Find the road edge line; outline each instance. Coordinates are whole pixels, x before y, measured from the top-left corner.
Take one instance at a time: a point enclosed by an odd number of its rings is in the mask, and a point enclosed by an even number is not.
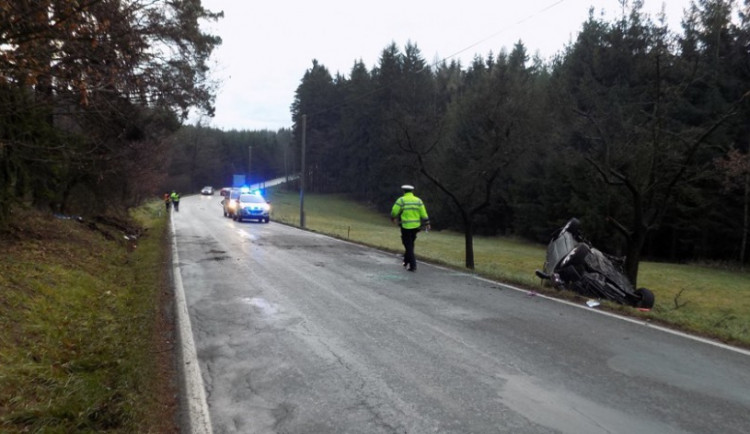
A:
[[[571,306],[591,312],[650,328],[691,340],[724,349],[729,351],[747,356],[750,356],[750,350],[740,347],[724,343],[716,340],[695,335],[652,323],[644,320],[640,320],[610,312],[591,308],[565,300],[544,295],[545,294],[535,293],[536,296],[551,301]],[[505,287],[512,290],[528,294],[531,290],[522,288],[506,283],[494,280],[469,272],[455,269],[439,264],[433,263],[428,260],[422,260],[421,262],[426,265],[445,270],[460,273],[472,278],[497,285]],[[313,233],[341,242],[373,249],[389,256],[398,254],[380,248],[359,243],[349,240],[339,238],[335,236],[288,224],[282,223],[287,226],[297,229]]]
[[[556,298],[547,296],[543,294],[536,293],[535,296],[574,307],[591,312],[639,325],[658,330],[663,332],[724,349],[750,357],[750,351],[740,347],[734,346],[715,340],[691,334],[660,325],[654,324],[646,320],[641,320],[611,312],[591,308],[587,306]],[[473,278],[505,287],[520,292],[529,293],[529,290],[483,277],[466,273]]]
[[[170,232],[172,244],[172,271],[175,299],[175,308],[177,319],[177,326],[180,369],[182,374],[184,407],[187,414],[188,432],[199,434],[213,434],[206,396],[198,359],[183,285],[179,265],[179,259],[172,212],[170,212]]]

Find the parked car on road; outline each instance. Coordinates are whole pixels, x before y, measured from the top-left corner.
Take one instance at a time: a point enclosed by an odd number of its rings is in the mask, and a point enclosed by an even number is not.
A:
[[[223,213],[224,217],[235,218],[235,215],[237,208],[238,201],[241,194],[240,189],[233,188],[228,191],[220,203],[223,208]]]

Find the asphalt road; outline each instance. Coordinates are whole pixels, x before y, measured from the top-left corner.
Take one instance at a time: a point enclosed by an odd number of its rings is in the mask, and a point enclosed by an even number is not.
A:
[[[223,218],[218,196],[185,196],[173,220],[181,276],[213,433],[232,433],[745,433],[750,432],[750,353],[670,333],[659,328],[548,299],[459,272],[421,263],[417,274],[404,271],[397,256],[275,223],[236,222]]]

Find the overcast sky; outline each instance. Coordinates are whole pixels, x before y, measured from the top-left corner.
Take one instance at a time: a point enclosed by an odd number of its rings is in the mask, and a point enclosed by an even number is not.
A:
[[[381,51],[393,42],[402,50],[408,41],[415,43],[428,63],[443,59],[460,60],[465,69],[477,54],[485,58],[491,52],[510,51],[515,43],[521,39],[530,55],[537,54],[547,60],[575,38],[592,6],[597,16],[603,11],[608,21],[622,14],[619,0],[453,0],[371,0],[364,2],[353,0],[202,0],[204,7],[215,12],[224,11],[225,17],[216,23],[209,23],[204,26],[206,32],[220,36],[224,40],[213,56],[213,78],[222,82],[216,100],[216,116],[202,123],[226,130],[275,130],[292,126],[290,107],[300,81],[315,59],[334,75],[338,72],[348,77],[355,60],[362,60],[369,70],[377,66]],[[671,29],[680,32],[680,21],[690,0],[644,0],[644,11],[655,19],[663,7]]]

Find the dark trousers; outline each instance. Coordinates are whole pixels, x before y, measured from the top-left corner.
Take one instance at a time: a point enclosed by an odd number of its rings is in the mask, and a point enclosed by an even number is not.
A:
[[[177,211],[178,213],[179,209],[179,201],[173,201],[173,206],[176,212]]]
[[[408,265],[410,269],[416,269],[416,260],[414,252],[415,241],[417,237],[417,233],[419,232],[419,228],[410,229],[406,229],[402,227],[401,230],[401,238],[405,251],[403,259],[404,263]]]

